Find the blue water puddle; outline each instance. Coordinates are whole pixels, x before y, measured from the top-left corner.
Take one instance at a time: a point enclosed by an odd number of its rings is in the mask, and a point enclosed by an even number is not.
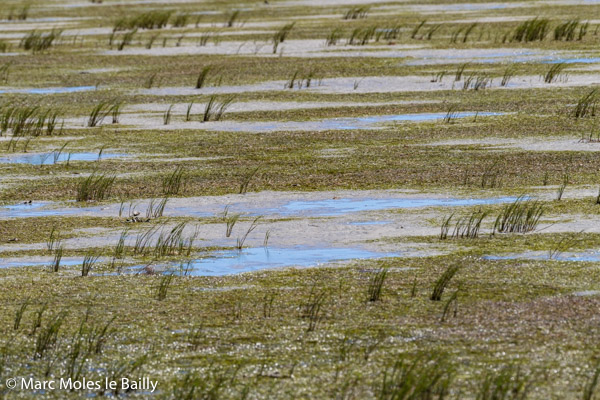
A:
[[[475,56],[471,54],[459,54],[452,56],[434,57],[436,56],[420,58],[416,57],[404,63],[406,65],[428,65],[433,63],[443,65],[447,59],[448,63],[465,62],[477,64],[512,63],[521,63],[541,61],[546,61],[550,59],[543,56],[536,52],[525,52],[505,52],[489,53],[479,56]]]
[[[579,58],[561,58],[543,61],[543,63],[550,64],[554,64],[563,63],[567,64],[580,63],[599,63],[600,61],[600,57],[583,57]]]
[[[39,261],[30,261],[25,259],[17,261],[8,261],[0,259],[0,268],[24,267],[45,266],[49,266],[53,260]],[[60,262],[60,266],[73,266],[82,265],[84,260],[83,258],[62,258]],[[100,262],[100,260],[97,261]]]
[[[487,255],[482,257],[483,259],[490,260],[510,260],[514,259],[531,260],[549,260],[562,261],[585,262],[596,262],[600,261],[600,251],[587,251],[589,252],[574,253],[570,252],[566,253],[561,253],[556,255],[550,256],[549,252],[530,252],[501,255]]]
[[[308,214],[318,216],[335,216],[355,212],[373,211],[385,209],[431,207],[471,206],[514,202],[517,198],[515,197],[504,197],[500,198],[476,199],[460,199],[452,198],[442,199],[420,198],[408,199],[404,198],[400,199],[333,199],[309,201],[293,201],[286,204],[280,209],[272,210],[284,215],[301,214]]]
[[[20,218],[41,217],[54,216],[75,215],[85,213],[96,213],[100,211],[100,207],[85,207],[83,208],[73,207],[51,208],[49,207],[55,203],[51,202],[43,202],[21,203],[17,204],[0,206],[0,218]]]
[[[96,86],[79,86],[77,87],[62,87],[40,88],[18,88],[0,89],[0,94],[5,93],[11,93],[34,94],[59,94],[81,92],[88,91],[92,91],[96,90]]]
[[[85,152],[78,153],[60,152],[51,152],[53,153],[35,154],[30,154],[17,156],[5,157],[0,158],[0,163],[20,164],[43,165],[52,165],[60,162],[73,161],[97,161],[99,157],[99,153]],[[127,156],[125,154],[111,153],[103,153],[99,159],[107,159],[125,157]]]
[[[389,122],[416,122],[437,121],[442,120],[449,114],[445,113],[425,113],[385,115],[351,118],[336,118],[317,121],[260,122],[246,123],[228,123],[224,125],[219,124],[214,126],[214,130],[238,131],[251,132],[286,130],[316,130],[320,131],[327,130],[348,130],[371,129],[380,128],[379,124]],[[452,118],[462,118],[480,116],[480,117],[505,115],[504,113],[490,112],[457,112],[452,114]]]
[[[447,116],[447,113],[422,113],[418,114],[383,115],[367,117],[349,118],[344,118],[324,120],[318,123],[319,128],[327,130],[331,129],[350,130],[373,128],[379,123],[392,122],[418,122],[442,120]],[[453,114],[453,118],[461,118],[479,116],[494,116],[501,115],[500,113],[482,112],[483,113],[467,112],[460,112]]]
[[[266,269],[286,267],[307,267],[340,261],[346,261],[358,259],[372,259],[390,257],[398,257],[399,253],[382,253],[353,248],[318,248],[295,247],[291,248],[247,248],[240,251],[236,250],[216,252],[211,257],[192,261],[188,266],[189,270],[188,275],[201,276],[218,276],[242,273]]]

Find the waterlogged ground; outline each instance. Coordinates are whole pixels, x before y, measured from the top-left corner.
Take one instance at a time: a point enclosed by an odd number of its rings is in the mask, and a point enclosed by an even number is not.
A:
[[[0,289],[0,399],[109,397],[167,399],[592,399],[598,397],[600,276],[600,134],[597,115],[600,78],[599,2],[562,0],[499,2],[308,0],[231,1],[77,0],[5,0],[0,8]],[[61,380],[102,382],[85,388],[47,386]],[[156,387],[127,388],[122,381],[156,382]],[[38,383],[35,387],[22,387],[22,379]]]

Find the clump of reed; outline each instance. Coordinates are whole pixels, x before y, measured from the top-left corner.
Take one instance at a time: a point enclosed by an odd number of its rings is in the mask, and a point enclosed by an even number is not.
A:
[[[162,301],[167,298],[166,297],[168,292],[168,290],[172,283],[174,275],[169,273],[164,275],[160,278],[159,282],[156,288],[156,298],[158,301]]]
[[[178,166],[172,173],[165,176],[162,180],[162,191],[164,195],[177,195],[184,189],[188,179],[183,166]]]
[[[171,121],[172,111],[172,110],[174,106],[172,103],[165,111],[163,115],[163,125],[169,125]]]
[[[179,13],[175,15],[175,16],[172,23],[172,26],[176,28],[179,27],[185,27],[187,24],[190,17],[190,14],[186,13]]]
[[[543,204],[536,200],[530,200],[520,195],[512,204],[505,205],[495,221],[493,229],[493,233],[497,232],[504,233],[527,233],[535,230],[545,210]]]
[[[232,214],[229,211],[230,207],[231,206],[227,205],[224,210],[222,214],[222,219],[226,224],[226,237],[230,237],[230,236],[235,225],[238,221],[241,216],[242,215],[238,213]]]
[[[12,6],[7,17],[7,20],[11,21],[12,20],[16,20],[25,21],[28,17],[31,6],[31,2],[25,2],[21,8],[17,10],[15,10]]]
[[[550,22],[547,18],[537,18],[536,18],[525,21],[520,24],[516,29],[511,38],[511,41],[522,42],[542,41],[546,36],[548,34]]]
[[[315,284],[311,289],[311,291],[307,300],[302,306],[302,310],[301,317],[309,320],[308,321],[307,331],[311,332],[315,331],[318,325],[323,318],[323,314],[322,310],[328,295],[327,290],[318,290]]]
[[[430,296],[430,300],[435,301],[441,301],[442,296],[445,290],[460,268],[460,266],[456,264],[447,267],[439,278],[435,281],[434,287]]]
[[[452,123],[457,119],[459,115],[458,106],[456,105],[450,105],[443,119],[443,123],[451,124]]]
[[[574,112],[574,116],[576,119],[581,118],[588,116],[595,116],[596,109],[598,100],[598,89],[594,88],[586,94],[579,99],[576,105]]]
[[[565,173],[562,178],[561,183],[558,188],[557,191],[557,196],[556,200],[559,201],[562,199],[565,190],[569,183],[569,174]]]
[[[332,30],[328,35],[326,39],[326,46],[332,46],[336,45],[341,38],[342,36],[342,30],[338,27]]]
[[[42,52],[50,48],[54,43],[58,39],[62,33],[62,31],[53,29],[51,32],[45,33],[41,33],[34,30],[24,37],[19,43],[19,47],[27,51],[31,50],[34,53]]]
[[[580,24],[579,19],[573,19],[575,20],[570,20],[556,26],[554,30],[554,40],[559,41],[572,41],[576,40],[581,41],[586,34],[590,23],[586,23]],[[578,26],[579,30],[577,31]]]
[[[418,34],[421,29],[426,24],[427,20],[422,20],[420,23],[415,26],[411,33],[411,39],[416,39]]]
[[[228,14],[227,17],[225,24],[226,27],[233,27],[236,22],[237,21],[238,21],[241,15],[241,11],[239,10],[234,10]]]
[[[467,63],[465,63],[458,66],[457,69],[455,73],[455,82],[457,82],[461,80],[465,71],[466,67],[470,64]]]
[[[369,27],[361,28],[357,28],[352,31],[350,36],[347,41],[347,45],[364,45],[368,44],[371,40],[375,38],[377,31],[377,26],[371,26]]]
[[[358,7],[353,7],[346,11],[342,18],[345,20],[351,20],[362,19],[367,18],[370,7],[368,6],[356,6]]]
[[[169,199],[169,196],[163,198],[163,199],[159,201],[156,199],[151,199],[151,200],[146,211],[146,218],[149,219],[159,218],[163,216],[164,210]]]
[[[258,225],[259,220],[263,217],[261,216],[257,216],[251,223],[249,227],[243,235],[237,239],[236,243],[236,247],[238,250],[242,250],[245,242],[250,233],[255,230]]]
[[[104,119],[110,115],[112,118],[112,123],[115,124],[119,122],[119,118],[121,113],[121,109],[123,105],[123,102],[119,100],[115,100],[108,102],[101,102],[96,105],[91,111],[87,121],[87,127],[95,127],[101,124],[104,120]]]
[[[9,70],[12,64],[12,62],[8,62],[0,66],[0,79],[4,84],[8,83]]]
[[[56,248],[54,254],[54,258],[50,266],[51,271],[54,272],[58,272],[60,267],[60,265],[64,251],[64,248],[62,244],[57,247]]]
[[[472,23],[464,29],[464,34],[462,39],[462,43],[466,43],[467,42],[469,37],[474,30],[477,26],[479,24],[475,23]],[[451,42],[455,43],[458,39],[458,36],[462,31],[463,30],[459,30],[457,34],[452,36]]]
[[[440,400],[449,398],[450,388],[455,376],[454,369],[450,366],[442,356],[421,356],[412,361],[401,359],[394,363],[393,367],[384,369],[382,383],[378,386],[376,394],[377,399],[424,399],[431,400],[436,399]]]
[[[43,109],[38,106],[29,106],[13,105],[9,103],[0,107],[0,136],[9,132],[15,137],[30,136],[30,137],[47,136],[51,136],[55,134],[59,115],[59,111],[51,108],[47,109]]]
[[[201,122],[220,121],[224,115],[228,107],[232,104],[235,99],[234,95],[226,98],[219,102],[216,95],[212,95],[209,100],[204,109],[203,116],[202,114]]]
[[[490,86],[491,86],[491,79],[487,75],[483,74],[476,74],[471,73],[463,82],[463,90],[468,90],[470,89],[475,91],[482,90]]]
[[[500,83],[501,87],[506,87],[515,74],[516,70],[516,68],[515,67],[511,65],[505,69]]]
[[[89,273],[98,260],[99,256],[92,253],[88,253],[85,257],[82,266],[82,275],[83,277],[88,276]]]
[[[118,44],[117,49],[118,51],[122,51],[125,47],[127,45],[131,44],[132,41],[134,36],[137,32],[137,28],[132,30],[125,33],[122,38],[120,43]]]
[[[279,44],[284,42],[289,34],[293,28],[295,24],[294,22],[285,25],[281,28],[274,34],[272,39],[273,45],[273,54],[277,53],[277,49]]]
[[[489,211],[476,210],[470,214],[470,215],[458,218],[454,224],[454,229],[451,235],[452,238],[478,238],[483,220],[489,215]],[[441,228],[440,239],[447,239],[448,235],[450,231],[450,227],[453,222],[454,213],[449,216],[443,218]]]
[[[481,400],[502,399],[527,399],[533,385],[531,377],[526,374],[517,366],[509,365],[502,368],[498,371],[488,370],[485,374],[477,389],[477,393],[476,398]]]
[[[381,300],[382,288],[387,276],[388,270],[387,268],[381,268],[371,273],[367,293],[367,301],[371,302],[375,302]]]
[[[195,89],[199,89],[205,86],[208,74],[211,70],[211,66],[206,66],[204,67],[203,67],[197,78]]]
[[[190,235],[185,235],[184,233],[187,226],[187,222],[181,222],[170,229],[166,229],[164,224],[155,225],[137,235],[133,249],[133,254],[145,256],[151,255],[155,258],[160,258],[170,256],[189,256],[192,251],[194,243],[198,235],[198,228]],[[158,232],[155,242],[154,238]]]
[[[113,27],[113,32],[137,29],[160,29],[166,27],[173,12],[168,10],[164,11],[159,10],[155,10],[132,16],[126,16],[121,18],[116,21]]]
[[[81,180],[77,188],[76,201],[80,202],[85,201],[99,201],[103,200],[109,196],[113,185],[116,179],[115,175],[98,174],[95,172]]]
[[[252,179],[257,173],[260,167],[256,167],[256,168],[250,171],[242,177],[242,179],[240,185],[239,194],[246,194],[248,189],[249,184]]]
[[[300,74],[300,70],[296,70],[289,80],[285,83],[284,88],[287,89],[292,89],[295,87],[298,89],[307,88],[311,87],[315,78],[315,73],[312,69],[306,74],[302,76]]]
[[[574,20],[570,20],[558,25],[554,29],[554,40],[559,41],[574,41],[576,34],[576,30],[579,24],[579,20],[575,19]]]
[[[567,65],[563,62],[560,63],[557,63],[552,65],[544,75],[542,75],[544,82],[548,84],[555,82],[560,76],[563,72]]]

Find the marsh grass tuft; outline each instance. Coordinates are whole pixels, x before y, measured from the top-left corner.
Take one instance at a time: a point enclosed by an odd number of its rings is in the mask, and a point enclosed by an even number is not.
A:
[[[448,109],[443,119],[443,123],[449,124],[454,123],[454,121],[458,118],[459,114],[457,105],[451,105]]]
[[[242,250],[245,242],[250,233],[255,230],[258,225],[259,221],[262,217],[263,216],[257,216],[251,223],[247,230],[242,237],[237,239],[236,246],[237,250]]]
[[[512,65],[505,69],[500,83],[501,87],[506,87],[514,76],[516,72],[516,67]]]
[[[25,300],[17,310],[16,312],[14,321],[13,326],[13,330],[19,330],[20,325],[22,320],[22,318],[26,310],[30,303],[30,299],[29,297],[25,299]]]
[[[569,173],[564,173],[561,182],[558,189],[557,190],[557,196],[556,200],[559,201],[562,199],[565,190],[569,183]]]
[[[130,45],[133,40],[133,38],[137,32],[137,29],[133,29],[133,30],[126,32],[123,36],[120,43],[118,45],[116,50],[120,51],[124,50],[125,46]]]
[[[575,19],[574,20],[570,20],[559,25],[555,27],[554,32],[554,40],[559,41],[573,41],[576,37],[576,31],[579,24],[579,20]]]
[[[377,396],[376,398],[381,400],[404,399],[442,400],[447,398],[450,391],[450,387],[454,377],[454,369],[448,365],[445,359],[439,356],[428,357],[421,356],[410,362],[402,359],[394,363],[393,367],[383,370],[383,377],[381,385],[375,389]]]
[[[453,278],[459,270],[460,266],[456,264],[447,267],[440,277],[435,281],[434,287],[430,296],[430,300],[435,301],[441,301],[443,293]]]
[[[370,302],[375,302],[381,300],[382,288],[387,276],[388,270],[387,268],[381,268],[372,273],[369,281],[368,289],[367,294],[367,300]]]
[[[489,211],[476,210],[469,215],[457,219],[454,225],[454,229],[451,237],[456,238],[468,238],[473,239],[478,237],[482,222],[489,215]],[[441,228],[440,239],[445,239],[447,238],[454,213],[449,216],[443,218]]]
[[[356,6],[358,7],[353,7],[348,10],[343,16],[344,21],[345,20],[351,20],[362,19],[367,18],[370,7],[368,6]]]
[[[119,100],[113,100],[109,102],[101,102],[96,105],[91,111],[87,121],[87,127],[94,127],[98,126],[103,122],[106,117],[111,116],[113,124],[118,124],[121,113],[121,109],[123,105],[123,102]]]
[[[559,63],[558,63],[551,65],[551,66],[546,73],[542,76],[545,83],[549,84],[554,82],[558,80],[561,75],[566,67],[566,64],[563,62]]]
[[[234,214],[230,214],[229,209],[230,211],[230,205],[226,205],[221,217],[222,219],[226,224],[226,237],[230,237],[230,236],[232,232],[233,228],[239,219],[241,215],[241,214],[238,213]]]
[[[301,317],[308,319],[307,331],[311,332],[315,331],[318,325],[322,321],[323,317],[322,309],[324,305],[328,295],[326,290],[317,290],[316,285],[313,285],[310,292],[309,296],[306,302],[302,307]]]
[[[157,286],[156,289],[156,298],[158,301],[162,301],[166,299],[168,291],[172,283],[174,276],[173,274],[166,274],[162,276],[161,276]]]
[[[113,185],[116,179],[116,175],[112,175],[98,174],[94,171],[91,175],[81,180],[77,188],[76,201],[80,202],[85,201],[99,201],[103,200],[109,196]]]
[[[339,28],[334,28],[328,35],[326,39],[326,46],[332,46],[336,45],[341,38],[342,36],[342,30],[338,27]]]
[[[422,27],[426,24],[427,20],[423,20],[412,30],[411,35],[411,39],[416,39],[418,34]]]
[[[100,255],[96,255],[92,253],[87,253],[82,264],[82,275],[83,277],[88,276],[89,273],[98,260]]]
[[[163,216],[164,210],[169,199],[168,197],[164,197],[160,202],[156,203],[157,199],[151,199],[151,200],[146,211],[146,219],[152,219],[159,218]]]
[[[49,49],[60,36],[63,32],[60,30],[53,30],[48,33],[40,33],[34,30],[24,37],[21,41],[19,47],[27,51],[31,50],[34,53],[38,53]]]
[[[204,67],[203,67],[199,74],[197,79],[195,89],[199,89],[205,86],[208,74],[210,71],[212,67],[210,66],[206,66]]]
[[[598,101],[598,89],[594,88],[586,94],[579,99],[575,108],[574,112],[574,116],[576,119],[581,118],[588,116],[594,117],[596,113],[596,109]]]
[[[160,29],[167,26],[169,20],[173,12],[168,10],[155,10],[132,16],[126,16],[117,20],[113,26],[113,32],[137,29]]]
[[[476,398],[482,400],[510,399],[523,400],[527,399],[532,388],[533,384],[533,380],[527,375],[523,373],[519,367],[513,365],[509,365],[502,368],[498,371],[488,370],[485,374],[477,389],[477,394]]]
[[[497,232],[504,233],[527,233],[535,230],[545,210],[543,204],[536,200],[529,200],[522,196],[520,196],[512,203],[504,206],[502,211],[497,217],[494,224],[493,233]]]
[[[47,322],[47,326],[41,329],[35,340],[34,359],[39,359],[43,357],[47,351],[55,345],[58,339],[58,336],[61,328],[66,319],[67,313],[63,311],[56,314]]]
[[[241,15],[241,11],[239,10],[235,10],[228,14],[227,19],[225,25],[227,27],[233,27],[236,22],[237,21],[238,21]]]
[[[277,49],[279,44],[284,42],[290,33],[293,28],[295,24],[294,22],[285,25],[277,31],[274,35],[272,39],[273,45],[273,54],[277,53]]]
[[[516,29],[512,36],[511,41],[521,42],[542,41],[546,36],[549,30],[550,21],[545,18],[537,18],[536,18],[525,21],[520,24]]]
[[[251,180],[257,173],[260,167],[256,167],[256,168],[252,170],[243,176],[240,185],[239,194],[246,194]]]
[[[469,64],[467,63],[465,63],[458,66],[456,71],[455,74],[455,82],[457,82],[461,80],[466,68]]]
[[[208,103],[205,106],[201,121],[202,122],[216,121],[220,121],[224,115],[227,109],[234,102],[235,98],[234,96],[230,96],[219,102],[216,95],[212,95],[209,99]]]
[[[50,268],[52,272],[58,272],[60,268],[60,265],[64,250],[62,244],[55,249],[55,253],[54,258],[50,266]]]
[[[172,173],[164,177],[162,181],[162,190],[163,194],[168,195],[178,195],[185,187],[188,179],[185,173],[185,170],[183,166],[178,166]]]
[[[172,109],[174,106],[172,103],[164,113],[163,116],[163,125],[169,125],[171,120],[172,110]]]

